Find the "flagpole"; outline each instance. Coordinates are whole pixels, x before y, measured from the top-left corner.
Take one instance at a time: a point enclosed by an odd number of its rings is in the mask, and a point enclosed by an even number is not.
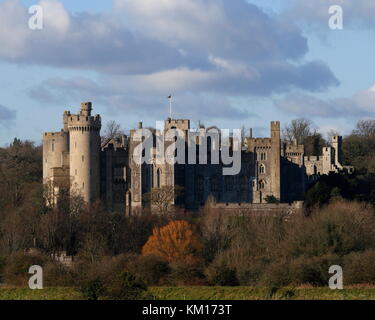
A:
[[[169,114],[169,118],[172,119],[172,97],[170,94],[169,99],[169,112],[170,110]]]

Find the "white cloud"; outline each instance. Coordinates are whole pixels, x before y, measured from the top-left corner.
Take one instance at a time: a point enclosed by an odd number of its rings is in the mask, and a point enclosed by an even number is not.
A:
[[[333,118],[364,117],[375,117],[375,85],[367,89],[359,92],[349,98],[321,99],[302,93],[286,95],[284,98],[273,100],[276,107],[285,112],[297,116],[310,117]]]
[[[69,30],[71,24],[70,21],[70,16],[62,4],[56,0],[44,0],[39,2],[39,4],[43,9],[43,16],[44,26],[47,30],[51,28],[51,30],[55,35],[58,34],[66,35]]]

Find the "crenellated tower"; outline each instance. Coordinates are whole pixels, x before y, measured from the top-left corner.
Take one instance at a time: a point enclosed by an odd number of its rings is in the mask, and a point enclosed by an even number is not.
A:
[[[101,119],[99,115],[91,116],[92,106],[92,102],[82,102],[79,115],[74,115],[67,112],[64,115],[64,127],[66,126],[69,132],[70,140],[70,166],[71,188],[71,193],[77,193],[81,194],[86,202],[92,202],[100,197],[100,147],[101,141],[100,137]]]

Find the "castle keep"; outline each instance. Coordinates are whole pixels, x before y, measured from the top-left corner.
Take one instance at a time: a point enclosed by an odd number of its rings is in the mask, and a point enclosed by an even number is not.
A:
[[[223,168],[228,166],[220,161],[211,161],[216,157],[214,151],[218,151],[219,156],[223,151],[216,141],[220,141],[220,130],[215,127],[207,128],[202,127],[194,129],[190,127],[190,120],[167,119],[164,123],[164,128],[153,129],[150,161],[140,164],[134,161],[133,155],[137,147],[145,138],[145,130],[140,122],[137,129],[131,130],[129,136],[124,135],[104,140],[100,137],[101,123],[101,116],[92,114],[92,102],[83,102],[79,114],[71,114],[68,110],[63,113],[63,127],[60,132],[48,132],[43,134],[43,180],[48,191],[50,204],[53,205],[64,192],[80,196],[89,204],[100,198],[109,210],[128,214],[132,214],[149,205],[146,195],[156,189],[179,186],[183,191],[182,196],[176,197],[175,204],[191,209],[200,208],[211,195],[218,204],[264,204],[268,196],[272,196],[281,202],[286,203],[302,200],[308,184],[320,175],[344,171],[351,172],[354,168],[342,166],[342,138],[338,136],[332,137],[331,146],[323,148],[321,156],[305,156],[304,146],[296,143],[282,143],[280,132],[280,122],[271,122],[269,138],[242,137],[240,149],[241,163],[239,172],[234,175],[223,175]],[[158,132],[176,128],[181,133],[185,145],[190,146],[189,135],[193,130],[196,136],[197,152],[192,160],[190,154],[182,154],[183,158],[191,160],[184,163],[157,162],[155,148]],[[207,164],[200,164],[198,157],[199,149],[204,147]],[[175,142],[175,138],[166,136],[162,143],[165,150]]]

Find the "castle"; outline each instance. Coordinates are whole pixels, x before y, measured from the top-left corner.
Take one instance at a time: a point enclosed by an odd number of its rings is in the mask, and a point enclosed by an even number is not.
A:
[[[137,163],[134,158],[137,147],[145,141],[145,130],[140,122],[137,129],[131,130],[129,136],[123,135],[102,140],[100,135],[101,125],[101,115],[92,115],[92,102],[83,102],[79,114],[71,114],[68,110],[63,113],[63,129],[59,132],[48,132],[43,134],[43,181],[50,195],[51,204],[55,203],[64,190],[72,194],[78,194],[89,204],[100,198],[108,209],[130,215],[149,205],[147,195],[153,190],[171,186],[171,193],[177,185],[183,189],[183,195],[172,199],[173,204],[192,209],[200,208],[211,195],[218,204],[258,204],[266,203],[270,197],[282,203],[289,203],[302,200],[309,183],[320,175],[345,171],[350,173],[354,168],[342,166],[342,137],[336,136],[332,138],[331,145],[323,148],[321,156],[306,156],[303,144],[281,142],[280,122],[271,122],[269,138],[253,138],[251,132],[249,137],[242,137],[238,152],[240,156],[240,169],[235,175],[223,175],[223,169],[229,165],[220,161],[211,161],[215,156],[215,149],[220,156],[224,151],[215,141],[220,141],[220,130],[215,127],[208,128],[200,127],[193,130],[190,126],[190,120],[168,118],[164,123],[164,128],[152,130],[151,138],[152,142],[149,161],[145,163]],[[171,130],[178,130],[182,135],[182,140],[186,146],[190,145],[189,134],[194,132],[197,149],[195,156],[184,154],[183,158],[191,160],[186,163],[161,162],[157,160],[155,149],[158,134]],[[166,138],[161,143],[165,149],[176,141],[176,137]],[[203,165],[198,160],[198,150],[203,150],[208,161]],[[231,153],[234,149],[233,139],[229,139]]]

